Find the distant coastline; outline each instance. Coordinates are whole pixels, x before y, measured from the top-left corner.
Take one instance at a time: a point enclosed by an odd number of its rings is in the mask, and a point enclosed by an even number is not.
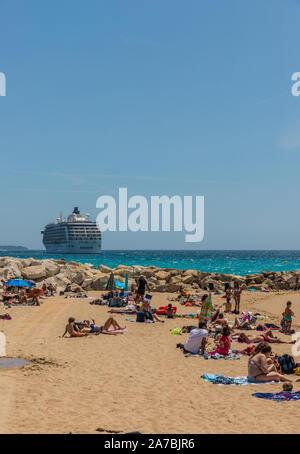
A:
[[[27,251],[30,250],[26,247],[22,246],[14,246],[10,245],[4,246],[0,245],[0,252],[16,252]]]

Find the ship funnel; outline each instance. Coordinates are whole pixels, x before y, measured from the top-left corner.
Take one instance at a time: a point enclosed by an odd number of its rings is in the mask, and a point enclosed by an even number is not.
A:
[[[80,214],[80,212],[78,208],[79,207],[74,207],[73,214]]]

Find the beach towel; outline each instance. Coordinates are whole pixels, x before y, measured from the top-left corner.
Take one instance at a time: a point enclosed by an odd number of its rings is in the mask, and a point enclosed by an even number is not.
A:
[[[225,376],[221,374],[212,374],[208,373],[202,375],[201,378],[203,378],[206,382],[210,382],[214,384],[225,385],[245,385],[249,383],[248,380],[247,376],[235,377],[237,378],[229,377]]]
[[[0,319],[5,320],[11,320],[11,316],[8,314],[0,314]]]
[[[204,358],[205,359],[212,359],[216,360],[220,359],[231,360],[236,360],[240,359],[241,356],[242,355],[234,352],[230,352],[228,355],[222,355],[216,352],[210,352],[212,353],[208,353],[204,354]],[[187,353],[183,351],[185,356],[188,357],[202,357],[203,355],[199,354],[197,354]]]
[[[220,354],[217,352],[213,352],[207,353],[208,358],[205,356],[205,360],[206,359],[211,358],[217,360],[222,358],[226,360],[237,360],[241,358],[241,354],[239,354],[235,352],[230,351],[227,355]]]
[[[212,374],[208,373],[202,375],[201,378],[203,378],[206,382],[210,382],[214,384],[225,385],[245,385],[249,384],[254,385],[276,383],[274,382],[254,383],[249,381],[247,376],[231,377],[224,376],[221,374]]]
[[[278,402],[287,401],[293,401],[300,400],[300,391],[296,391],[298,392],[289,392],[269,393],[257,393],[251,394],[257,398],[261,398]]]

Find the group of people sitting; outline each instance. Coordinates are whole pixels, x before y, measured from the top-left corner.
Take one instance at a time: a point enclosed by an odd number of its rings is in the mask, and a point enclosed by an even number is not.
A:
[[[16,305],[20,304],[25,305],[31,304],[32,305],[40,306],[39,296],[41,292],[41,289],[34,287],[31,288],[27,287],[10,287],[4,286],[2,296],[2,302],[7,305]]]
[[[20,287],[7,285],[2,281],[2,302],[7,305],[33,305],[40,306],[40,299],[44,297],[54,296],[56,292],[56,288],[51,283],[49,284],[44,283],[41,288],[32,283],[31,286],[26,286]]]
[[[236,317],[234,326],[230,328],[224,314],[219,311],[214,311],[211,302],[211,295],[204,295],[202,298],[203,303],[199,318],[199,322],[198,327],[194,326],[184,326],[181,331],[190,334],[184,345],[179,344],[177,345],[183,348],[184,353],[199,354],[203,355],[206,353],[208,337],[212,333],[215,337],[216,349],[208,354],[212,355],[217,353],[225,356],[229,354],[234,331],[236,329],[241,329],[241,325]],[[300,378],[295,380],[290,379],[280,374],[279,371],[278,357],[272,354],[272,349],[270,344],[275,343],[295,344],[295,341],[284,341],[273,335],[272,329],[262,334],[247,335],[243,332],[237,334],[234,340],[249,344],[259,344],[252,350],[248,365],[248,377],[249,381],[257,382],[278,381],[288,381],[286,382],[300,381]],[[292,302],[287,302],[286,308],[283,314],[283,320],[291,324],[293,313],[291,309]],[[287,325],[287,330],[290,332],[291,325]]]

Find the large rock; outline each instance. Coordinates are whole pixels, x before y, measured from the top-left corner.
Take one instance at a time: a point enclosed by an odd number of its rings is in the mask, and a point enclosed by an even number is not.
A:
[[[58,274],[51,278],[53,281],[58,290],[65,290],[66,286],[69,284],[71,284],[71,282],[66,275],[67,274],[61,273]]]
[[[93,279],[92,278],[88,278],[84,280],[81,285],[83,289],[87,290],[91,289],[92,283],[93,283]]]
[[[52,261],[48,260],[43,261],[43,263],[45,267],[47,275],[47,277],[51,277],[59,273],[60,271],[60,266],[56,263]]]
[[[170,293],[178,291],[180,287],[180,284],[173,283],[169,282],[170,283],[165,282],[161,283],[159,283],[161,284],[155,287],[155,291],[160,292],[170,292]]]
[[[18,263],[16,261],[12,261],[9,263],[3,268],[1,270],[2,279],[7,280],[12,279],[17,277],[21,278],[22,277],[21,270]]]
[[[109,274],[98,274],[98,275],[93,281],[91,286],[93,290],[104,290],[105,288],[106,283],[107,283],[109,278]]]
[[[193,275],[190,274],[182,276],[181,280],[183,285],[191,284],[195,281],[195,277]]]
[[[154,277],[159,280],[165,280],[167,281],[170,277],[169,273],[165,271],[159,271],[157,272],[156,272]]]
[[[98,268],[99,271],[103,273],[110,273],[114,270],[113,269],[107,266],[103,265],[99,265]]]
[[[22,276],[26,279],[37,281],[43,279],[47,277],[47,271],[44,265],[35,265],[33,266],[26,267],[22,269]]]

